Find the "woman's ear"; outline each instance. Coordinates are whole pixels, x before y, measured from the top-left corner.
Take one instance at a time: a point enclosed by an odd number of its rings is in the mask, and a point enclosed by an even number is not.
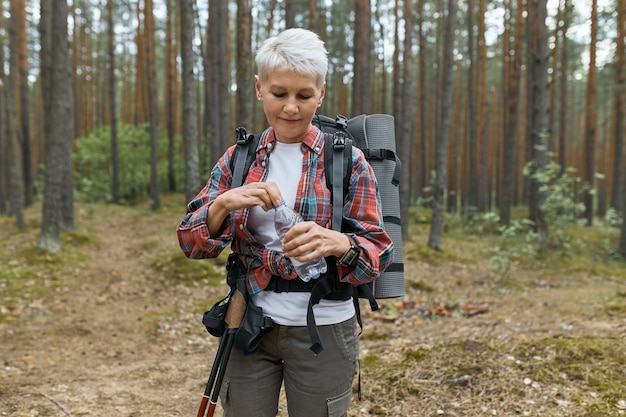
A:
[[[326,86],[326,82],[324,82],[321,89],[320,96],[318,104],[318,106],[319,108],[322,104],[323,99],[325,96]]]
[[[255,87],[257,98],[260,101],[262,101],[260,79],[258,75],[255,75],[254,77]]]

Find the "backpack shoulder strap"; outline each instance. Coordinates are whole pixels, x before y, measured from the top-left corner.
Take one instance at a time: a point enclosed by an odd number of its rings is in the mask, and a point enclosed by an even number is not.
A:
[[[231,159],[231,169],[233,173],[233,178],[231,188],[235,188],[241,186],[255,157],[256,150],[261,135],[247,134],[245,128],[240,127],[236,129],[237,139],[236,146]]]
[[[332,133],[324,133],[324,144],[325,148],[324,155],[324,163],[326,175],[326,184],[328,189],[331,190],[332,202],[332,229],[340,232],[342,228],[343,206],[343,201],[347,193],[352,167],[352,140],[340,131]]]

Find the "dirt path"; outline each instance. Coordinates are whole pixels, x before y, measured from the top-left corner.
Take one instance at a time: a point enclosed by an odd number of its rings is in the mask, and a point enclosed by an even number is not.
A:
[[[178,218],[171,215],[153,216],[138,211],[128,214],[124,209],[110,208],[120,213],[93,212],[84,206],[79,213],[80,232],[92,238],[92,243],[79,247],[86,259],[66,277],[56,291],[43,300],[28,300],[7,313],[16,319],[0,322],[0,416],[195,416],[217,344],[200,325],[199,304],[226,290],[176,284],[155,272],[151,265],[158,253],[171,253],[178,250],[174,232]],[[540,273],[521,275],[513,289],[495,282],[490,272],[482,267],[449,264],[437,267],[418,262],[407,262],[407,278],[428,281],[433,290],[426,292],[409,289],[409,295],[401,300],[382,301],[383,311],[372,315],[364,306],[365,327],[361,342],[363,358],[379,357],[378,363],[389,363],[405,384],[411,386],[416,396],[376,399],[376,390],[381,389],[377,371],[363,367],[365,401],[354,403],[352,416],[418,416],[535,415],[539,414],[508,413],[503,401],[485,396],[483,407],[464,408],[477,393],[458,391],[432,382],[432,378],[451,378],[469,374],[484,394],[488,381],[475,369],[449,369],[434,356],[429,364],[403,362],[415,353],[440,346],[461,344],[466,355],[483,355],[484,362],[493,357],[511,355],[516,346],[530,340],[577,337],[581,335],[610,338],[625,349],[626,314],[606,315],[606,300],[625,289],[624,282],[617,278],[572,274],[567,280],[546,282]],[[465,308],[484,308],[472,317],[464,317],[450,308],[451,317],[430,318],[428,308],[438,303],[457,303]],[[513,376],[499,370],[502,379],[519,378],[519,391],[527,390],[519,373]],[[36,242],[36,231],[31,230],[20,239]],[[5,222],[0,228],[0,237],[14,232]],[[541,402],[542,393],[528,393],[526,399]],[[509,346],[501,352],[494,351],[498,345]],[[566,411],[546,415],[573,415]],[[506,387],[495,378],[494,383]]]
[[[196,402],[189,401],[192,392],[199,401],[202,390],[199,383],[206,369],[200,366],[200,351],[208,355],[213,341],[203,335],[196,316],[191,314],[175,315],[177,306],[192,302],[196,295],[184,287],[167,287],[162,277],[153,276],[147,265],[152,257],[148,247],[141,246],[160,237],[163,227],[156,229],[150,225],[152,220],[133,216],[127,219],[109,221],[108,217],[83,225],[98,242],[83,249],[88,259],[58,294],[24,309],[34,320],[25,319],[1,325],[2,339],[0,354],[3,360],[3,386],[0,391],[8,391],[0,399],[0,415],[19,416],[43,415],[148,416],[168,416],[191,415]],[[157,324],[155,318],[163,314],[171,323]],[[180,337],[188,334],[189,340],[180,341]],[[197,340],[193,342],[191,332],[197,333]],[[199,361],[187,359],[193,353]],[[168,334],[168,326],[178,328]],[[174,234],[169,237],[175,243]]]

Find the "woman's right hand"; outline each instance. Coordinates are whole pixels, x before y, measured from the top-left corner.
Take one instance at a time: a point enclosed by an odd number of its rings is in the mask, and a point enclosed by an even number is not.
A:
[[[233,188],[222,194],[217,197],[213,205],[219,204],[228,212],[242,208],[249,208],[257,206],[266,211],[280,205],[282,197],[280,190],[275,182],[258,182],[256,183],[250,183],[237,188]]]
[[[221,229],[224,220],[231,211],[243,208],[249,208],[257,206],[266,211],[280,205],[283,196],[275,182],[256,182],[233,188],[219,195],[214,201],[209,208],[208,225],[210,236],[217,236]]]

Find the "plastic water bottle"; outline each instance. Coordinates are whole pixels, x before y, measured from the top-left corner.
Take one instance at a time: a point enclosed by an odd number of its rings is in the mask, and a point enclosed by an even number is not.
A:
[[[284,237],[291,227],[298,223],[303,221],[302,217],[296,212],[285,204],[284,199],[279,206],[275,208],[275,227],[278,235],[282,242],[284,242]],[[293,265],[299,277],[306,282],[319,277],[321,273],[327,272],[327,264],[323,256],[305,263],[300,262],[292,258],[290,258]]]

